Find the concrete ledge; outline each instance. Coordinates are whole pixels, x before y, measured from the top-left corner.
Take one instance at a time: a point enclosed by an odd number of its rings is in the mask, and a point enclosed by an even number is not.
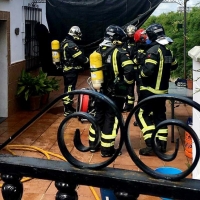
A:
[[[200,46],[197,46],[193,47],[189,52],[188,50],[188,55],[194,60],[197,62],[200,62]]]

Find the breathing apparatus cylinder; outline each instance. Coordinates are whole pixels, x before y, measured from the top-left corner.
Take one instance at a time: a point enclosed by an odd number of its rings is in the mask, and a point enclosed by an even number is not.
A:
[[[91,75],[91,79],[94,89],[97,89],[95,90],[100,91],[100,89],[102,85],[100,85],[104,82],[102,63],[102,58],[101,54],[95,51],[90,55],[89,59],[90,61],[90,69]]]
[[[52,55],[52,59],[54,64],[61,62],[60,61],[60,44],[58,40],[53,40],[51,43]]]

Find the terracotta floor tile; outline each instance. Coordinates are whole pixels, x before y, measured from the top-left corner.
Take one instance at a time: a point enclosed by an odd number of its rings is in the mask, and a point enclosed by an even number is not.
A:
[[[95,195],[98,195],[98,198],[99,196],[100,198],[99,193],[98,194],[95,189],[95,193],[91,192],[94,191],[90,189],[90,186],[79,186],[77,189],[78,196],[79,198],[77,199],[82,200],[96,200]],[[92,187],[93,189],[95,188],[93,187]]]
[[[44,194],[41,199],[42,200],[55,200],[56,194],[56,193],[52,194]],[[28,200],[28,199],[27,198],[27,200]]]
[[[49,194],[53,195],[52,194],[55,196],[58,191],[56,187],[55,188],[55,183],[53,180],[50,185],[47,189],[46,194],[51,195]]]
[[[22,200],[41,200],[44,195],[44,194],[30,193],[25,193],[25,191],[22,197]]]
[[[58,103],[51,108],[29,127],[25,130],[10,144],[21,145],[28,145],[40,148],[46,153],[49,153],[50,159],[55,160],[65,160],[58,146],[57,137],[57,132],[61,122],[66,118],[63,115],[63,103],[61,99]],[[191,164],[193,160],[186,158],[184,151],[184,143],[185,133],[183,129],[179,127],[174,126],[174,139],[179,138],[179,143],[180,147],[176,159],[170,162],[165,162],[155,156],[150,157],[140,156],[139,153],[139,149],[145,147],[146,145],[142,136],[142,133],[139,127],[133,125],[135,119],[134,114],[130,121],[129,128],[129,132],[128,132],[131,145],[138,158],[140,159],[153,170],[158,167],[163,166],[170,166],[179,168],[182,170],[187,170],[187,163]],[[93,153],[87,152],[83,153],[77,150],[74,146],[73,140],[75,131],[78,127],[80,131],[80,138],[82,143],[86,146],[88,146],[88,130],[90,126],[89,122],[82,123],[76,117],[68,121],[65,126],[64,133],[65,143],[68,150],[73,154],[75,158],[79,159],[83,162],[92,164],[104,162],[107,158],[102,158],[100,152]],[[54,182],[45,180],[33,179],[24,183],[24,187],[23,200],[54,200],[57,190],[55,187]],[[17,131],[38,113],[40,110],[35,111],[21,111],[13,115],[0,124],[0,144],[6,140]],[[122,168],[123,169],[141,171],[132,160],[129,156],[125,145],[122,146],[122,155],[117,157],[115,161],[108,166],[114,168]],[[186,106],[183,104],[175,104],[175,106],[180,105],[175,108],[175,118],[182,120],[186,122],[188,117],[192,115],[192,110],[190,106]],[[12,152],[17,155],[42,158],[47,159],[47,158],[44,154],[37,151],[18,149],[15,150],[10,147],[11,152],[5,150],[1,150],[1,153],[10,154]],[[79,198],[79,200],[95,200],[94,195],[89,186],[79,186],[77,190]],[[86,88],[90,88],[89,87],[86,81],[89,76],[89,72],[79,77],[76,89]],[[168,137],[167,154],[170,154],[174,152],[175,143],[171,143],[171,126],[168,127],[169,132]],[[50,94],[49,102],[51,101],[63,93],[64,87],[63,80],[61,76],[61,87],[59,91],[55,91]],[[138,200],[157,200],[162,198],[152,196],[140,195]],[[167,117],[171,119],[171,105],[167,101]],[[100,188],[94,188],[98,196],[100,197]],[[128,117],[129,113],[122,113],[124,120]],[[76,107],[77,95],[75,97],[75,102],[73,106]],[[3,199],[0,192],[0,200]],[[120,137],[120,130],[118,135]],[[191,174],[187,176],[190,178]]]

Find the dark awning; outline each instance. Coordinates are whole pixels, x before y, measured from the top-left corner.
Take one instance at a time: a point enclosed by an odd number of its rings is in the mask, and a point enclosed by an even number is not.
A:
[[[63,40],[67,34],[71,26],[75,25],[80,27],[83,34],[82,43],[87,49],[93,46],[97,46],[103,37],[105,30],[109,25],[114,24],[120,26],[124,28],[128,25],[131,24],[135,25],[139,28],[147,19],[162,1],[163,0],[48,0],[46,4],[46,11],[47,21],[49,28],[50,32],[54,39]]]

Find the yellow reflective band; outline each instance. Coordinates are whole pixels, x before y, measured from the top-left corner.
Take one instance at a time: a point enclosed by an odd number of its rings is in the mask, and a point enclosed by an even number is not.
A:
[[[68,90],[68,92],[72,91],[72,85],[69,85],[68,88],[67,92]]]
[[[102,133],[101,137],[104,139],[110,140],[111,139],[115,139],[116,135],[106,135]]]
[[[163,56],[161,49],[158,49],[158,50],[160,57],[160,61],[159,65],[158,74],[157,76],[155,89],[158,90],[159,90],[161,82],[161,81],[163,74],[162,75],[163,69],[163,65],[164,61]]]
[[[158,136],[159,140],[166,141],[167,141],[167,137]]]
[[[135,98],[132,96],[127,95],[127,98],[130,100]]]
[[[95,137],[93,137],[89,135],[89,141],[95,142],[93,141],[95,141]]]
[[[143,136],[144,140],[151,138],[152,134],[146,134],[144,135]]]
[[[117,77],[119,73],[117,63],[117,55],[118,49],[115,49],[113,53],[112,61],[113,65],[113,69],[115,76],[116,77]]]
[[[157,61],[156,61],[152,59],[145,59],[145,65],[147,63],[151,63],[155,65],[157,65]]]
[[[93,126],[90,126],[89,131],[91,134],[95,134],[95,130],[91,127]]]
[[[137,66],[134,66],[134,70],[137,70]]]
[[[112,136],[115,136],[115,138],[117,134],[118,120],[116,116],[115,118],[115,122],[113,126]]]
[[[144,77],[148,77],[143,73],[143,69],[141,72],[141,76]]]
[[[159,129],[157,133],[164,134],[168,133],[168,129]]]
[[[148,131],[152,131],[155,130],[155,125],[151,125],[149,126],[145,125],[147,126],[143,127],[142,132],[145,133]]]
[[[114,141],[110,143],[105,143],[101,141],[101,146],[104,147],[108,147],[106,148],[114,146]]]
[[[66,96],[62,99],[65,101],[66,101],[70,100],[69,96]]]
[[[74,58],[82,54],[82,52],[80,51],[75,54],[71,56]]]
[[[135,64],[138,64],[136,57],[133,61]]]
[[[143,53],[145,51],[141,49],[139,50],[138,51],[138,52]]]
[[[140,86],[140,90],[147,90],[155,94],[164,94],[168,93],[168,90],[157,90],[150,87],[148,87]]]
[[[127,80],[124,76],[124,81],[128,84],[133,84],[134,80],[129,80],[131,81]]]
[[[155,65],[157,65],[157,61],[150,59],[146,59],[145,61],[145,65],[147,63],[151,63]]]
[[[133,104],[134,102],[134,100],[128,100],[128,104]]]
[[[113,127],[112,134],[110,135],[111,134],[107,135],[103,133],[101,135],[102,138],[107,139],[115,139],[117,134],[117,133],[118,120],[115,116],[115,121]]]
[[[141,124],[142,124],[142,127],[145,128],[147,127],[147,125],[143,117],[143,114],[144,110],[140,108],[138,116]],[[144,133],[144,132],[143,131],[143,133]]]
[[[67,59],[66,55],[66,51],[64,50],[63,53],[64,51],[63,55],[65,61]],[[63,48],[64,49],[68,46],[68,43],[66,43]]]
[[[127,66],[125,65],[133,64],[133,61],[131,60],[126,61],[122,62],[122,67]]]
[[[64,66],[63,70],[66,71],[68,71],[74,67],[70,67]]]

